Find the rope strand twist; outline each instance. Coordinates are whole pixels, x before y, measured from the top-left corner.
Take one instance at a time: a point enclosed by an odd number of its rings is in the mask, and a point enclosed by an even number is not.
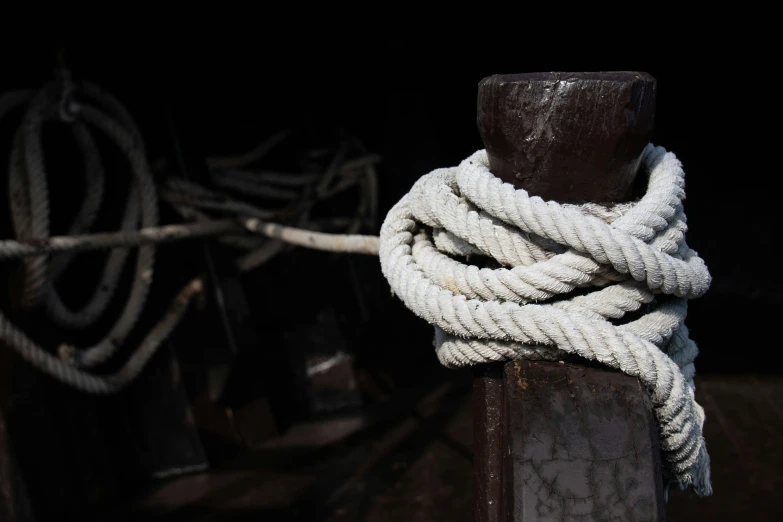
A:
[[[93,131],[100,131],[118,148],[130,165],[132,178],[119,235],[131,234],[140,226],[145,231],[158,226],[157,191],[147,162],[144,144],[135,122],[119,101],[89,81],[76,86],[67,73],[60,80],[52,82],[36,93],[28,91],[16,91],[0,96],[0,121],[13,110],[29,103],[15,136],[9,163],[9,204],[16,237],[23,243],[3,241],[0,258],[19,252],[26,245],[62,246],[63,241],[50,241],[50,217],[49,194],[42,137],[44,124],[57,119],[68,124],[83,157],[85,193],[68,235],[83,234],[94,226],[104,195],[104,169]],[[132,382],[184,314],[192,298],[204,290],[201,281],[196,278],[183,288],[161,320],[150,331],[119,371],[110,375],[97,375],[88,371],[113,357],[135,327],[143,310],[152,281],[156,246],[137,241],[123,246],[138,246],[131,289],[118,318],[104,337],[91,346],[79,348],[66,344],[59,345],[57,356],[51,354],[29,337],[0,312],[0,339],[16,350],[25,360],[62,382],[89,393],[104,394],[118,391]],[[72,329],[83,329],[95,324],[105,314],[116,291],[130,252],[129,248],[114,248],[108,255],[98,283],[84,306],[74,310],[64,302],[55,285],[75,260],[80,244],[65,241],[67,253],[51,258],[45,255],[25,257],[21,305],[27,309],[41,307],[55,324]]]
[[[454,168],[438,169],[422,177],[390,211],[380,231],[381,268],[393,291],[411,311],[435,326],[435,346],[438,359],[449,368],[520,358],[557,361],[566,353],[597,361],[640,379],[650,393],[659,427],[668,481],[683,488],[691,486],[700,495],[711,494],[708,454],[702,434],[704,411],[694,400],[693,361],[698,351],[684,324],[688,301],[707,292],[711,279],[703,260],[685,244],[686,220],[682,203],[685,196],[683,167],[674,155],[651,145],[644,150],[642,168],[650,175],[646,193],[638,202],[611,206],[560,204],[527,194],[491,174],[485,151],[478,151]],[[477,255],[494,259],[500,268],[481,268],[467,261]],[[616,322],[632,311],[641,317],[621,325]]]

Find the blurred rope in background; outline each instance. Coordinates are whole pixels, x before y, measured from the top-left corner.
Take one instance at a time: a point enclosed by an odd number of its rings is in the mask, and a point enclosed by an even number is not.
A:
[[[279,133],[244,155],[207,158],[211,187],[170,175],[165,159],[157,163],[159,174],[166,176],[160,194],[188,224],[158,226],[158,190],[153,180],[141,134],[129,113],[118,100],[90,82],[75,82],[67,70],[61,69],[57,79],[36,92],[15,90],[0,97],[0,120],[19,108],[27,106],[15,136],[9,166],[9,200],[17,240],[0,240],[0,259],[23,258],[24,280],[20,303],[22,310],[45,309],[48,319],[71,330],[90,328],[106,312],[116,292],[131,247],[138,247],[130,294],[118,319],[100,341],[85,349],[62,343],[54,356],[0,313],[0,338],[14,348],[25,360],[61,382],[90,393],[113,393],[132,382],[182,317],[193,297],[205,289],[200,276],[190,281],[179,293],[165,314],[116,373],[100,375],[85,371],[113,358],[141,316],[152,280],[156,244],[197,237],[217,236],[220,243],[239,252],[235,263],[241,272],[255,269],[294,245],[332,251],[377,254],[377,237],[356,235],[362,231],[374,231],[377,223],[377,176],[374,167],[380,157],[368,153],[356,138],[345,139],[335,151],[311,151],[306,173],[286,173],[263,170],[259,162],[290,133]],[[84,194],[66,236],[50,236],[50,205],[43,142],[43,125],[56,122],[67,125],[82,155]],[[88,233],[95,225],[104,194],[105,168],[94,134],[96,130],[105,135],[123,154],[133,173],[119,232]],[[100,280],[86,304],[76,310],[66,306],[54,285],[75,261],[75,252],[110,248]],[[330,216],[320,204],[356,188],[356,211],[350,216]]]

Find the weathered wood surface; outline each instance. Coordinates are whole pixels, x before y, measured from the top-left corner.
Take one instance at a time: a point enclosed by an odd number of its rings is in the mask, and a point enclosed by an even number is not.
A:
[[[509,413],[507,431],[514,434],[509,440],[513,472],[511,483],[515,489],[510,506],[516,520],[578,520],[585,517],[590,520],[662,520],[664,505],[657,501],[662,483],[659,449],[651,402],[639,382],[615,371],[561,363],[518,361],[505,366],[505,402]]]
[[[656,82],[649,74],[635,72],[589,73],[551,73],[496,75],[483,79],[479,86],[477,119],[479,131],[488,153],[492,172],[498,177],[545,199],[566,202],[574,201],[615,202],[626,200],[634,194],[633,184],[641,152],[649,141],[654,121]]]
[[[474,420],[473,426],[474,470],[474,519],[478,522],[495,522],[511,520],[511,497],[506,493],[511,491],[511,461],[508,457],[508,426],[506,410],[506,389],[503,363],[476,366],[474,373],[473,396]]]
[[[565,364],[525,362],[500,363],[476,368],[474,386],[474,521],[487,522],[578,520],[663,520],[664,507],[656,425],[649,411],[648,395],[635,378],[570,357]],[[632,200],[639,188],[635,178],[640,157],[652,134],[656,87],[654,79],[646,73],[537,73],[488,77],[479,84],[478,125],[494,174],[535,196],[562,202],[616,202]]]

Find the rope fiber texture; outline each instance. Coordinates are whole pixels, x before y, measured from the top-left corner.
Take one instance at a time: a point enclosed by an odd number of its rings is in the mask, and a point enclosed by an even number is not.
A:
[[[132,180],[120,227],[120,236],[130,234],[138,227],[149,229],[158,226],[157,192],[149,168],[141,135],[133,119],[118,101],[98,87],[87,82],[76,85],[68,78],[54,81],[37,92],[17,91],[0,96],[0,118],[27,104],[21,124],[16,132],[9,162],[9,203],[14,229],[19,242],[2,241],[0,258],[15,257],[28,245],[43,245],[55,252],[62,241],[50,241],[50,205],[42,137],[44,124],[57,120],[68,125],[83,158],[85,195],[68,232],[71,236],[87,232],[94,225],[104,194],[104,169],[93,132],[98,131],[111,141],[125,157],[131,169]],[[180,293],[159,323],[152,329],[120,370],[114,374],[102,376],[85,371],[105,362],[115,355],[135,326],[143,310],[152,280],[156,248],[153,244],[135,242],[138,246],[131,289],[117,320],[100,341],[83,349],[63,343],[58,350],[58,357],[49,353],[0,313],[0,338],[34,366],[64,383],[91,393],[110,393],[120,390],[134,379],[183,315],[192,297],[203,290],[200,280],[191,281]],[[92,326],[104,315],[114,295],[130,252],[129,248],[114,248],[109,253],[97,285],[84,306],[74,310],[64,303],[55,285],[74,261],[80,244],[66,241],[61,254],[51,259],[45,255],[23,258],[23,286],[20,304],[23,309],[43,308],[49,319],[60,326],[71,329],[82,329]]]
[[[566,353],[594,360],[639,378],[650,393],[657,421],[668,482],[681,488],[692,487],[699,496],[711,494],[709,459],[702,433],[704,411],[694,400],[694,359],[698,351],[684,323],[688,300],[705,294],[712,280],[704,263],[685,243],[684,172],[676,156],[650,144],[644,151],[641,169],[649,176],[646,194],[638,202],[611,206],[560,204],[533,196],[502,181],[490,172],[486,152],[480,150],[454,168],[438,169],[422,177],[389,212],[379,234],[381,268],[393,291],[409,309],[435,327],[435,350],[440,361],[449,368],[513,359],[559,360]],[[483,258],[482,268],[471,262]]]
[[[131,117],[116,100],[92,84],[54,83],[36,93],[17,91],[0,96],[0,119],[21,105],[30,103],[14,140],[9,167],[9,198],[17,240],[0,240],[0,259],[23,258],[24,282],[21,304],[26,308],[43,307],[54,323],[80,329],[95,323],[110,302],[131,247],[138,247],[132,289],[118,320],[103,339],[84,350],[62,344],[57,357],[44,350],[0,313],[0,338],[39,369],[65,383],[90,393],[112,393],[131,383],[183,315],[193,297],[204,290],[200,278],[189,282],[119,372],[101,376],[85,371],[111,358],[136,324],[151,285],[156,243],[214,235],[229,245],[252,251],[237,262],[244,271],[261,265],[289,244],[331,251],[380,254],[381,268],[393,291],[413,312],[435,326],[436,355],[445,366],[456,367],[517,358],[556,360],[570,354],[597,361],[639,378],[649,391],[658,423],[668,482],[704,495],[711,494],[709,459],[702,433],[704,410],[694,401],[694,365],[697,349],[684,323],[688,300],[705,294],[711,281],[704,262],[685,243],[684,173],[676,156],[650,144],[643,153],[642,168],[649,177],[646,194],[635,203],[606,206],[594,204],[570,205],[547,202],[503,182],[490,173],[486,153],[480,150],[454,168],[439,169],[421,178],[387,215],[379,237],[355,234],[375,214],[377,186],[371,155],[344,163],[344,145],[321,176],[242,171],[274,145],[275,139],[240,157],[210,159],[214,185],[248,195],[284,201],[283,209],[253,205],[181,180],[170,180],[163,195],[192,224],[158,227],[157,197],[141,137]],[[49,199],[41,137],[43,123],[57,118],[68,123],[83,155],[86,193],[68,236],[49,237]],[[119,233],[85,234],[94,223],[103,192],[103,169],[92,133],[100,130],[124,153],[134,175]],[[94,295],[79,311],[65,306],[54,286],[78,251],[112,248]],[[363,196],[354,217],[321,223],[312,217],[312,207],[319,202],[358,184]],[[348,234],[330,234],[296,227],[344,229]],[[293,226],[267,222],[287,215]],[[230,215],[232,219],[215,220],[211,214]]]

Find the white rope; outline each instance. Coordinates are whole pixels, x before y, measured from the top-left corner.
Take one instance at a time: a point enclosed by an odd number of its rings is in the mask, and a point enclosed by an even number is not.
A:
[[[682,487],[692,486],[698,494],[710,494],[709,459],[702,435],[703,409],[694,401],[693,362],[697,352],[685,326],[686,300],[701,296],[709,288],[710,276],[702,260],[685,244],[684,174],[677,158],[663,149],[647,146],[642,165],[649,177],[647,192],[639,202],[608,207],[597,205],[561,205],[528,195],[490,174],[486,152],[478,151],[455,168],[439,169],[425,176],[391,209],[381,229],[380,256],[382,270],[394,293],[417,315],[435,326],[435,351],[443,365],[454,367],[519,358],[557,360],[566,352],[606,364],[640,379],[650,392],[659,426],[666,467],[672,481]],[[481,268],[465,261],[477,255],[491,257],[501,268]],[[621,325],[612,323],[630,312],[641,313],[638,319]],[[563,297],[581,287],[578,296]]]
[[[309,213],[314,204],[359,183],[365,194],[345,234],[331,234],[268,222],[281,211],[261,208],[192,184],[170,181],[165,195],[194,224],[157,227],[156,191],[149,174],[141,140],[130,117],[118,102],[93,86],[84,85],[82,93],[102,108],[80,103],[60,104],[57,113],[73,123],[74,135],[84,155],[89,188],[70,233],[80,234],[91,226],[102,194],[100,161],[94,158],[94,144],[84,123],[107,134],[127,156],[135,176],[121,232],[49,238],[48,194],[40,141],[40,126],[52,116],[50,88],[35,96],[16,137],[10,164],[9,191],[17,240],[0,240],[0,259],[25,257],[26,276],[23,303],[31,307],[43,301],[52,318],[64,325],[84,326],[98,318],[110,298],[97,292],[82,311],[67,310],[51,284],[72,260],[67,255],[49,265],[46,253],[139,246],[133,289],[119,320],[103,340],[83,351],[63,345],[60,360],[43,350],[0,314],[0,338],[16,349],[28,361],[62,381],[92,393],[110,393],[130,383],[184,313],[190,299],[203,289],[198,278],[183,289],[166,315],[117,374],[97,377],[77,368],[93,366],[110,358],[135,324],[151,282],[155,243],[217,234],[235,242],[247,240],[239,232],[251,232],[271,238],[238,262],[247,270],[279,253],[284,243],[330,251],[380,254],[382,270],[392,289],[412,311],[435,326],[436,353],[443,364],[453,367],[518,358],[557,360],[566,352],[601,362],[640,379],[649,389],[658,421],[667,470],[673,482],[702,494],[710,494],[709,460],[702,434],[704,411],[694,400],[693,363],[697,350],[685,326],[686,300],[701,296],[709,288],[710,276],[701,258],[685,244],[684,172],[674,155],[649,145],[642,162],[649,179],[646,195],[636,203],[608,207],[592,204],[576,206],[544,201],[504,183],[490,173],[485,152],[481,150],[453,169],[439,169],[423,177],[388,213],[379,237],[354,235],[368,216],[374,216],[377,185],[370,157],[344,164],[342,147],[323,176],[250,175],[240,169],[270,149],[263,144],[247,156],[211,160],[211,167],[226,169],[217,186],[270,199],[295,200],[303,187],[305,197],[295,211],[296,223],[316,226]],[[101,279],[111,293],[127,253],[115,249]],[[15,92],[0,98],[0,118],[31,97],[28,92]],[[487,256],[502,266],[482,269],[466,262],[474,256]],[[214,221],[201,210],[232,214],[234,219]],[[625,324],[613,324],[631,311],[641,317]],[[562,297],[581,288],[580,296]]]

